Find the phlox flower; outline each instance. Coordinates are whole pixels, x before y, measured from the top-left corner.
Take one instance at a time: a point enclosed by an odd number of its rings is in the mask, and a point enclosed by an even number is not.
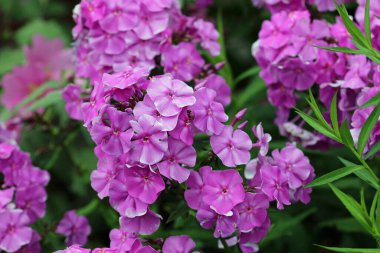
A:
[[[269,200],[266,195],[258,193],[257,194],[253,193],[246,193],[244,201],[237,206],[236,208],[239,213],[239,217],[238,226],[240,232],[248,232],[256,227],[260,227],[266,220],[268,215],[267,210],[269,207]]]
[[[92,171],[90,178],[91,180],[91,185],[93,189],[97,192],[100,199],[102,199],[105,197],[109,196],[109,188],[111,183],[115,176],[115,173],[117,164],[117,160],[113,158],[109,157],[104,157],[106,158],[99,159],[97,167],[97,169]]]
[[[201,195],[204,184],[203,179],[204,178],[210,173],[211,173],[212,169],[210,166],[204,166],[199,169],[199,172],[195,171],[191,171],[188,179],[186,182],[187,187],[188,187],[184,194],[185,199],[189,207],[196,210],[200,207],[202,203],[202,199]]]
[[[123,228],[119,228],[121,229],[112,229],[109,236],[110,238],[110,244],[111,248],[115,248],[123,252],[127,252],[131,249],[134,244],[141,244],[138,239],[137,236],[131,233],[126,232]]]
[[[161,216],[157,214],[150,210],[148,210],[146,214],[142,216],[139,216],[134,218],[122,217],[120,219],[120,223],[121,227],[123,227],[126,232],[130,233],[134,233],[144,235],[149,235],[153,233],[159,228]]]
[[[181,236],[172,236],[166,239],[163,245],[162,249],[163,253],[189,253],[195,248],[195,244],[193,240],[188,236],[184,235],[179,235]]]
[[[81,246],[75,245],[73,245],[64,250],[60,250],[55,252],[56,253],[89,253],[92,251],[89,249],[79,247]]]
[[[44,187],[40,185],[32,185],[24,187],[17,187],[15,195],[15,203],[17,208],[24,210],[27,214],[29,218],[31,223],[35,222],[38,218],[42,218],[45,214],[47,195]]]
[[[66,236],[66,245],[70,246],[73,245],[82,245],[86,244],[88,235],[91,233],[91,228],[88,221],[86,217],[77,215],[74,210],[66,212],[64,216],[59,223],[56,229],[56,233]]]
[[[229,105],[231,101],[231,89],[224,78],[218,75],[214,74],[211,74],[204,79],[197,83],[196,88],[197,89],[204,87],[211,89],[213,89],[217,94],[216,98],[215,96],[215,101],[220,103],[224,105],[225,106]]]
[[[135,84],[141,79],[147,77],[149,74],[149,69],[144,67],[138,68],[134,67],[126,66],[124,70],[121,72],[110,74],[105,73],[102,78],[102,81],[104,85],[115,88],[121,89],[125,89]]]
[[[219,214],[223,215],[227,215],[231,214],[231,209],[238,204],[244,201],[245,194],[244,189],[242,183],[242,179],[239,174],[236,170],[224,170],[222,171],[213,171],[205,176],[204,181],[204,186],[202,190],[202,195],[204,203],[208,204],[214,210]]]
[[[268,152],[269,148],[269,142],[270,142],[272,138],[270,134],[265,133],[261,123],[260,122],[257,126],[253,126],[252,130],[257,139],[257,142],[253,144],[253,147],[259,147],[259,153],[261,156],[265,156]]]
[[[232,126],[225,126],[223,130],[219,135],[215,135],[211,136],[210,141],[213,150],[220,159],[222,160],[223,164],[229,167],[234,167],[238,165],[245,164],[250,160],[250,150],[252,147],[252,143],[248,135],[243,131],[238,129],[234,131]]]

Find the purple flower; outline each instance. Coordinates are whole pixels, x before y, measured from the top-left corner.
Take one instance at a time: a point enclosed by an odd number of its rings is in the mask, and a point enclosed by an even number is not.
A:
[[[220,76],[215,74],[211,74],[206,78],[202,80],[196,85],[196,89],[201,89],[199,88],[205,87],[211,89],[213,89],[217,94],[216,98],[215,96],[215,101],[220,103],[224,105],[225,106],[230,104],[231,100],[231,89],[224,78]]]
[[[141,116],[146,115],[148,115],[153,117],[161,124],[163,132],[164,131],[171,131],[176,127],[178,120],[179,115],[169,116],[164,116],[159,113],[150,97],[149,96],[145,96],[143,101],[138,102],[133,110],[134,117],[135,116],[138,120]]]
[[[228,116],[225,114],[223,105],[215,101],[216,99],[216,93],[214,90],[206,88],[201,88],[195,92],[196,99],[196,103],[192,107],[194,114],[194,124],[199,130],[210,134],[214,134],[218,135],[223,131],[224,127],[222,123],[228,121]]]
[[[32,236],[30,242],[17,251],[15,252],[18,253],[37,253],[41,252],[41,247],[40,243],[41,237],[36,231],[32,231]]]
[[[17,187],[15,195],[15,201],[16,207],[21,209],[26,212],[29,218],[31,223],[35,222],[38,218],[42,218],[45,214],[47,195],[44,187],[39,185],[32,185],[25,187]]]
[[[196,210],[201,206],[202,202],[202,197],[201,195],[204,184],[203,179],[204,178],[210,173],[211,173],[212,169],[210,166],[204,166],[199,169],[199,173],[196,171],[191,171],[188,179],[186,182],[187,187],[188,187],[184,194],[185,199],[189,207]]]
[[[180,140],[188,145],[192,145],[194,140],[194,128],[193,124],[194,116],[193,112],[188,108],[184,108],[179,116],[178,120],[177,125],[174,130],[170,132],[170,136],[176,139]]]
[[[242,179],[239,174],[236,170],[226,170],[222,171],[213,171],[205,176],[204,181],[204,186],[202,192],[203,201],[219,214],[223,215],[227,215],[231,213],[232,208],[238,204],[244,201],[245,194],[244,189],[242,183]]]
[[[119,249],[113,248],[96,248],[90,252],[95,253],[118,253],[120,252]]]
[[[136,121],[129,121],[132,127],[135,134],[132,140],[132,154],[131,156],[133,160],[138,161],[144,164],[151,165],[156,163],[160,161],[163,157],[168,148],[167,137],[167,133],[162,131],[161,125],[152,117],[147,115],[143,115]]]
[[[260,122],[257,126],[253,126],[252,130],[254,134],[257,138],[258,139],[256,143],[252,145],[254,146],[252,147],[259,147],[259,153],[261,156],[265,156],[268,152],[269,148],[269,142],[270,142],[272,138],[270,134],[264,133],[264,131],[261,123]]]
[[[32,237],[32,229],[27,226],[30,222],[28,217],[26,213],[21,210],[9,210],[5,209],[0,211],[0,249],[4,251],[10,252],[14,252],[18,250],[23,246],[27,244],[31,241]]]
[[[248,135],[243,131],[238,129],[234,131],[232,126],[225,126],[223,130],[219,135],[215,135],[211,136],[210,140],[212,148],[218,157],[222,160],[223,164],[229,167],[234,167],[238,165],[245,164],[250,160],[250,150],[252,147],[252,143]]]
[[[239,242],[240,247],[243,253],[248,253],[257,252],[258,250],[258,244],[266,235],[269,229],[270,225],[270,220],[268,216],[267,218],[261,226],[253,229],[253,230],[247,233],[240,233],[239,236],[240,241]]]
[[[268,196],[270,200],[277,200],[277,209],[283,209],[285,205],[290,205],[290,199],[289,190],[288,179],[286,175],[283,170],[282,170],[276,166],[265,165],[260,169],[262,181],[261,191]]]
[[[103,151],[109,155],[118,156],[129,151],[130,147],[131,139],[133,134],[130,128],[129,122],[132,118],[128,113],[122,112],[112,107],[107,107],[104,111],[102,117],[95,122],[94,123],[90,131],[91,136],[97,145],[100,145]]]
[[[220,46],[218,42],[219,36],[219,34],[215,27],[212,23],[205,21],[201,19],[199,19],[194,22],[193,26],[196,28],[201,41],[201,46],[205,49],[209,51],[212,56],[216,56],[219,55],[220,51]]]
[[[64,250],[60,250],[55,252],[56,253],[89,253],[92,251],[89,249],[81,248],[81,247],[77,245],[73,245]]]
[[[269,207],[269,199],[264,194],[256,193],[258,194],[250,193],[246,193],[244,201],[235,208],[239,211],[239,216],[238,227],[240,232],[248,232],[257,227],[260,227],[264,223],[268,216],[267,211]]]
[[[97,169],[92,171],[91,176],[91,185],[93,189],[97,192],[100,199],[102,199],[105,197],[109,196],[109,188],[112,181],[114,179],[117,163],[115,159],[108,157],[106,157],[102,159],[99,159],[97,167]]]
[[[179,235],[181,236],[172,236],[167,238],[164,243],[162,249],[163,253],[189,253],[195,248],[195,244],[193,240],[188,236],[184,235]]]
[[[91,228],[88,221],[86,217],[80,216],[77,215],[74,210],[66,212],[64,216],[59,223],[56,229],[56,233],[66,236],[66,245],[70,246],[75,244],[82,245],[86,244],[88,235],[91,233]]]
[[[9,189],[0,190],[0,210],[1,210],[8,204],[12,201],[14,193],[14,188],[7,188]]]
[[[125,89],[137,83],[140,79],[145,78],[149,75],[149,69],[144,67],[140,68],[134,68],[132,67],[128,66],[121,72],[116,73],[112,74],[109,74],[105,73],[102,78],[102,81],[104,85],[115,88],[121,89]]]
[[[193,79],[199,75],[202,67],[205,63],[203,59],[197,50],[194,44],[190,43],[181,43],[177,45],[171,45],[165,46],[162,52],[162,56],[161,63],[164,68],[165,72],[172,74],[174,78],[179,79],[185,81],[189,81]]]
[[[184,107],[193,105],[196,101],[194,95],[193,89],[185,83],[179,80],[174,79],[169,75],[165,75],[152,78],[148,87],[147,92],[149,96],[152,100],[156,107],[159,113],[164,116],[171,116],[178,115]]]
[[[279,78],[286,88],[291,88],[296,89],[302,91],[309,89],[315,82],[316,78],[315,66],[312,64],[304,64],[301,60],[297,59],[290,59],[285,62],[283,67],[279,73]]]
[[[120,170],[114,179],[111,181],[109,191],[109,198],[111,206],[118,211],[121,216],[125,216],[131,218],[144,215],[148,209],[148,204],[143,202],[137,198],[133,197],[128,193],[127,186],[130,183],[127,177],[126,171],[130,169],[120,169]]]
[[[273,158],[275,163],[282,171],[282,172],[286,174],[288,178],[289,188],[295,189],[301,187],[303,183],[310,175],[313,169],[310,164],[309,160],[295,145],[291,144],[287,144],[281,151],[275,150],[272,153]]]
[[[81,120],[83,120],[83,114],[81,108],[82,100],[81,95],[82,89],[79,85],[71,84],[64,88],[62,95],[63,100],[66,102],[65,107],[65,108],[69,115],[72,119]]]
[[[140,39],[145,40],[151,39],[156,35],[162,32],[167,28],[169,20],[169,16],[167,12],[163,11],[158,11],[152,12],[148,11],[147,7],[143,6],[141,6],[141,8],[139,12],[139,22],[138,24],[133,30]]]
[[[194,147],[187,145],[180,141],[176,140],[172,138],[169,138],[168,143],[168,150],[164,156],[161,162],[157,164],[157,166],[161,174],[170,179],[174,179],[180,183],[182,183],[187,180],[190,174],[189,170],[183,167],[185,165],[191,167],[195,166],[196,160],[196,152]]]
[[[122,0],[116,0],[114,1],[110,1],[106,2],[109,10],[108,14],[104,18],[100,19],[99,24],[102,29],[110,33],[116,33],[122,31],[126,31],[130,30],[136,26],[138,22],[139,4],[133,1],[129,2],[127,6]]]
[[[135,233],[143,235],[149,235],[155,232],[159,227],[160,223],[160,219],[162,219],[162,217],[155,213],[150,210],[148,210],[148,211],[145,215],[133,218],[123,217],[120,218],[120,225],[124,228],[126,232],[131,233]]]
[[[155,202],[160,192],[165,189],[165,184],[160,174],[152,172],[148,167],[141,168],[137,167],[126,169],[124,171],[125,174],[126,188],[128,192],[131,196],[140,200],[145,203],[151,204]]]
[[[136,235],[127,232],[122,229],[124,228],[119,228],[121,229],[112,229],[109,236],[110,236],[110,244],[111,248],[115,248],[123,252],[127,252],[131,249],[134,244],[138,244],[140,242],[139,241]]]

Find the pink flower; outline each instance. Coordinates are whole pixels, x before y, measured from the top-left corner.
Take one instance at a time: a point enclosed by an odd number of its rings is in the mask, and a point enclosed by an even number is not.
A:
[[[215,101],[216,99],[216,93],[214,90],[206,88],[201,88],[195,92],[196,99],[196,103],[192,107],[194,114],[194,124],[199,130],[210,134],[214,134],[218,135],[223,131],[224,127],[222,123],[228,121],[228,116],[225,114],[223,105]]]
[[[162,32],[167,28],[169,20],[169,16],[167,12],[163,11],[155,12],[150,12],[145,6],[141,6],[141,9],[139,13],[140,15],[139,19],[140,19],[138,24],[133,30],[140,39],[145,40],[151,39],[156,35]]]
[[[0,249],[9,252],[14,252],[30,242],[32,237],[32,229],[26,226],[29,224],[29,219],[25,212],[21,210],[9,210],[5,209],[0,211]]]
[[[125,216],[131,218],[144,215],[148,209],[148,204],[136,198],[131,196],[128,192],[127,186],[130,182],[127,177],[126,171],[130,169],[120,169],[115,178],[111,182],[109,190],[109,198],[111,206],[118,211],[121,216]]]
[[[58,225],[56,229],[56,233],[66,236],[66,245],[70,246],[75,244],[82,245],[86,244],[88,235],[91,233],[91,228],[86,217],[80,216],[77,215],[74,210],[66,212],[64,216]]]
[[[288,183],[288,179],[283,170],[275,166],[265,165],[260,169],[262,181],[261,191],[268,196],[270,200],[277,200],[277,209],[283,209],[285,205],[290,205],[289,187]]]
[[[160,192],[165,189],[165,184],[160,174],[152,172],[148,167],[142,168],[136,167],[132,167],[134,168],[124,169],[125,174],[126,188],[128,192],[131,196],[140,200],[145,203],[150,204],[155,202]]]
[[[92,251],[89,249],[81,248],[81,247],[77,245],[73,245],[64,250],[60,250],[55,252],[56,253],[89,253]]]
[[[267,210],[269,207],[269,199],[264,194],[260,194],[246,193],[244,201],[236,207],[239,213],[239,218],[238,227],[240,232],[248,232],[255,228],[255,227],[259,227],[264,223],[267,218]]]
[[[186,43],[184,42],[177,45],[169,45],[165,46],[162,52],[161,64],[164,68],[165,72],[172,74],[174,78],[179,79],[185,81],[189,81],[193,79],[199,75],[202,67],[205,63],[203,59],[196,49],[195,45],[191,43]]]
[[[132,127],[135,134],[132,140],[132,159],[140,162],[144,164],[151,165],[156,163],[160,161],[163,157],[168,148],[167,137],[167,133],[162,131],[161,125],[152,117],[147,115],[143,115],[136,121],[129,121]]]
[[[225,106],[230,104],[231,100],[231,89],[224,78],[220,76],[215,74],[210,74],[207,78],[200,81],[196,86],[196,90],[201,89],[199,88],[205,87],[211,89],[213,89],[217,94],[215,98],[215,101],[220,103],[224,105]]]
[[[176,139],[180,140],[188,145],[192,145],[194,140],[194,128],[193,124],[194,116],[193,112],[188,108],[184,108],[180,114],[178,120],[177,125],[174,130],[170,132],[170,136]]]
[[[265,156],[268,152],[269,148],[269,142],[270,142],[272,138],[270,134],[264,133],[264,131],[261,123],[260,122],[257,126],[253,126],[252,130],[254,134],[258,140],[257,141],[254,145],[253,143],[253,147],[259,147],[259,153],[261,156]]]
[[[128,66],[121,72],[116,73],[112,74],[109,74],[105,73],[102,78],[102,81],[104,85],[115,88],[121,89],[125,89],[137,83],[140,79],[145,78],[149,75],[149,69],[144,67],[140,68],[134,68],[132,67]]]
[[[233,207],[240,203],[244,201],[245,194],[244,189],[242,183],[242,179],[239,174],[236,170],[226,170],[222,171],[213,171],[207,175],[204,179],[204,186],[202,192],[203,201],[219,214],[224,215],[228,215],[231,211]]]
[[[100,199],[102,199],[105,197],[109,196],[109,188],[112,181],[114,179],[117,163],[115,159],[108,157],[106,157],[102,159],[99,159],[97,167],[97,169],[92,171],[91,176],[91,185],[93,189],[97,192]]]
[[[106,2],[108,6],[109,11],[107,15],[99,21],[99,24],[102,29],[110,33],[116,33],[122,31],[127,31],[133,29],[137,25],[138,21],[138,14],[140,9],[138,3],[131,1],[127,5],[121,0],[117,0],[111,1]]]
[[[195,166],[196,160],[196,153],[195,149],[191,146],[189,146],[182,142],[169,137],[168,146],[168,150],[164,156],[161,162],[157,164],[159,169],[160,173],[170,179],[174,179],[180,183],[182,183],[187,180],[190,174],[189,170],[182,166],[185,165],[191,167]]]
[[[40,185],[31,185],[26,187],[17,187],[15,195],[15,201],[16,207],[21,209],[26,212],[29,218],[31,223],[35,222],[38,218],[42,218],[45,214],[46,206],[47,194],[44,187]]]
[[[14,188],[10,188],[6,189],[0,190],[0,210],[1,210],[8,204],[12,201],[14,193]]]
[[[243,131],[238,129],[234,131],[232,126],[225,126],[223,130],[219,135],[215,135],[211,136],[210,140],[212,148],[218,157],[222,160],[223,164],[229,167],[234,167],[238,165],[245,164],[250,160],[250,150],[252,147],[252,143],[248,135]]]
[[[138,240],[137,236],[127,232],[122,228],[118,229],[112,229],[109,236],[110,236],[110,244],[111,248],[115,248],[119,250],[119,251],[126,252],[130,250],[134,244],[139,244],[139,240]]]
[[[201,195],[204,184],[203,179],[204,178],[210,173],[211,173],[212,169],[210,166],[204,166],[199,169],[199,173],[196,171],[191,171],[188,179],[186,182],[187,187],[188,187],[184,194],[185,199],[189,207],[196,210],[201,206],[202,202],[202,197]]]
[[[199,19],[194,22],[194,27],[196,28],[201,40],[201,46],[205,49],[209,51],[212,56],[215,56],[219,55],[220,51],[220,46],[218,41],[219,37],[219,34],[215,27],[212,23],[205,21],[201,19]]]
[[[243,253],[248,253],[257,252],[258,250],[258,244],[266,235],[269,229],[270,225],[270,220],[268,216],[267,218],[261,226],[253,229],[253,230],[247,233],[240,233],[239,236],[240,241],[239,242],[240,247]]]
[[[273,158],[276,165],[287,175],[290,188],[294,189],[298,188],[302,186],[304,181],[308,179],[313,170],[312,166],[310,164],[309,160],[295,145],[291,144],[287,144],[281,151],[275,150],[272,153]]]
[[[113,248],[96,248],[90,252],[95,253],[118,253],[120,252],[119,249]]]
[[[181,236],[174,236],[168,237],[165,241],[162,249],[163,253],[189,253],[195,248],[195,244],[193,240],[188,236],[184,235],[179,235]]]
[[[120,226],[124,228],[126,232],[131,233],[135,233],[143,235],[149,235],[155,232],[159,227],[160,223],[160,219],[162,219],[162,217],[155,213],[150,210],[148,210],[148,211],[145,215],[133,218],[123,217],[120,218],[120,224],[122,225]]]
[[[83,120],[83,114],[81,108],[82,100],[81,95],[82,89],[79,85],[71,84],[64,88],[62,95],[63,100],[66,102],[65,107],[65,108],[69,115],[72,119],[81,120]]]
[[[195,99],[193,89],[185,83],[179,80],[174,79],[169,75],[165,75],[152,78],[148,87],[147,92],[149,96],[152,100],[156,107],[159,113],[164,116],[171,116],[178,115],[181,111],[183,107],[190,106],[194,104],[196,100]]]

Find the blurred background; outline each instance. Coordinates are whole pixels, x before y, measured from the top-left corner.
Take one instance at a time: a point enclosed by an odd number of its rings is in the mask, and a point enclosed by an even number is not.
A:
[[[53,233],[56,224],[67,210],[77,209],[80,214],[88,216],[92,227],[92,232],[87,247],[104,246],[109,244],[108,234],[111,229],[118,227],[118,216],[109,205],[108,200],[99,200],[90,185],[90,173],[96,166],[97,160],[93,153],[94,145],[81,123],[69,119],[64,109],[63,101],[48,107],[41,117],[35,117],[24,127],[21,138],[21,149],[30,152],[35,165],[47,170],[52,174],[48,189],[47,216],[36,223],[36,228],[42,232],[42,242],[43,252],[50,252],[64,248],[64,238]],[[252,125],[262,122],[266,131],[272,135],[271,149],[282,148],[287,141],[278,134],[277,128],[273,123],[275,110],[266,99],[265,83],[256,75],[243,79],[241,74],[248,70],[259,73],[251,53],[251,45],[257,38],[262,22],[271,16],[267,11],[255,8],[249,0],[217,0],[209,9],[195,10],[191,1],[182,2],[185,12],[189,15],[199,15],[215,21],[219,14],[223,21],[227,58],[235,78],[236,88],[231,106],[228,108],[230,115],[245,107],[249,109],[246,117]],[[283,212],[271,207],[270,213],[272,224],[269,234],[260,246],[261,252],[276,253],[286,253],[325,252],[312,244],[346,247],[375,247],[375,242],[363,232],[361,228],[327,187],[321,187],[314,190],[311,203],[307,206],[300,204],[287,207]],[[68,48],[72,42],[71,30],[73,26],[72,11],[78,0],[0,0],[0,78],[14,67],[24,62],[23,47],[30,44],[33,37],[38,34],[48,38],[60,38]],[[159,211],[167,222],[163,222],[160,229],[154,236],[164,236],[178,234],[187,234],[193,238],[202,252],[228,252],[217,249],[217,242],[212,236],[212,232],[201,229],[192,212],[185,208],[185,203],[182,196],[172,196],[169,188],[160,198]],[[324,151],[304,150],[311,160],[318,177],[341,166],[337,158],[339,156],[350,158],[348,153],[339,148]],[[349,177],[338,182],[337,186],[356,197],[357,191],[366,186],[358,179]],[[364,188],[368,196],[372,197],[374,193],[370,189]],[[355,9],[354,4],[348,8]],[[326,14],[331,18],[333,14]]]

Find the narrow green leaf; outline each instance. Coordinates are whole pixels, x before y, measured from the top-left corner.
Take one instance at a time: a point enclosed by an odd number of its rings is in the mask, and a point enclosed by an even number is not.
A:
[[[332,130],[330,125],[327,122],[323,116],[321,111],[320,110],[312,92],[310,88],[309,90],[309,101],[307,98],[307,101],[311,107],[314,113],[321,124],[327,129]]]
[[[354,148],[354,143],[353,138],[350,131],[347,120],[345,120],[342,124],[340,128],[340,134],[343,142],[346,146],[350,148]]]
[[[351,214],[368,232],[372,233],[371,223],[370,225],[369,220],[368,214],[363,211],[359,203],[353,198],[340,190],[332,184],[328,184],[333,191],[335,195],[336,195],[346,208]]]
[[[232,101],[236,102],[237,108],[241,108],[245,104],[252,99],[258,94],[260,94],[260,92],[265,91],[266,86],[264,81],[259,77],[255,77],[242,92],[238,93],[236,97],[234,96]]]
[[[354,174],[362,180],[367,183],[375,189],[377,190],[378,188],[378,184],[376,178],[373,177],[368,171],[369,170],[359,170],[354,172]],[[348,167],[349,166],[353,166],[358,165],[341,157],[338,157],[338,158],[342,163],[344,165]]]
[[[364,124],[362,128],[359,136],[358,145],[358,153],[361,154],[362,154],[364,150],[371,133],[376,124],[379,120],[380,114],[380,104],[378,104],[372,112]]]
[[[53,104],[55,104],[61,101],[62,101],[62,92],[61,90],[57,90],[49,93],[47,95],[31,104],[27,109],[26,111],[31,112],[29,111],[34,111],[40,108],[44,108]]]
[[[364,167],[359,165],[354,165],[356,166],[351,166],[338,169],[328,173],[316,179],[311,183],[306,186],[309,187],[314,187],[319,186],[333,182],[346,176],[351,174],[356,171],[363,169],[364,169]]]
[[[380,253],[380,249],[374,249],[356,248],[344,248],[332,247],[328,247],[319,245],[315,245],[324,249],[326,249],[334,252],[349,253]]]
[[[90,214],[97,209],[99,203],[98,199],[95,198],[85,206],[79,209],[78,208],[77,214],[81,216],[85,216]]]
[[[355,54],[364,54],[364,52],[360,50],[348,48],[346,47],[329,47],[319,46],[315,46],[318,48],[323,49],[328,51],[344,53]]]
[[[368,213],[365,201],[364,188],[361,188],[360,195],[360,202],[363,212]]]
[[[259,66],[255,66],[251,68],[239,75],[235,80],[235,82],[236,84],[247,78],[255,76],[260,72],[261,68]]]
[[[379,152],[380,150],[380,142],[377,142],[371,149],[368,153],[366,153],[365,159],[367,159],[372,156]]]
[[[375,222],[375,213],[377,205],[379,195],[379,191],[377,191],[372,202],[370,210],[370,220],[372,224]]]
[[[371,32],[370,15],[370,0],[366,0],[365,13],[365,28],[366,38],[370,46],[372,47]]]
[[[323,125],[319,123],[320,122],[307,114],[299,110],[295,111],[301,116],[303,120],[304,120],[312,127],[319,132],[332,139],[338,142],[342,142],[341,141],[337,136],[336,138],[335,134],[330,131],[323,126]]]
[[[380,92],[377,94],[366,102],[366,103],[361,106],[362,108],[366,108],[371,106],[378,105],[380,102]]]
[[[331,101],[330,112],[330,118],[332,123],[333,129],[335,133],[339,138],[340,136],[339,125],[338,121],[337,108],[337,93],[336,93],[333,98],[332,103]]]

